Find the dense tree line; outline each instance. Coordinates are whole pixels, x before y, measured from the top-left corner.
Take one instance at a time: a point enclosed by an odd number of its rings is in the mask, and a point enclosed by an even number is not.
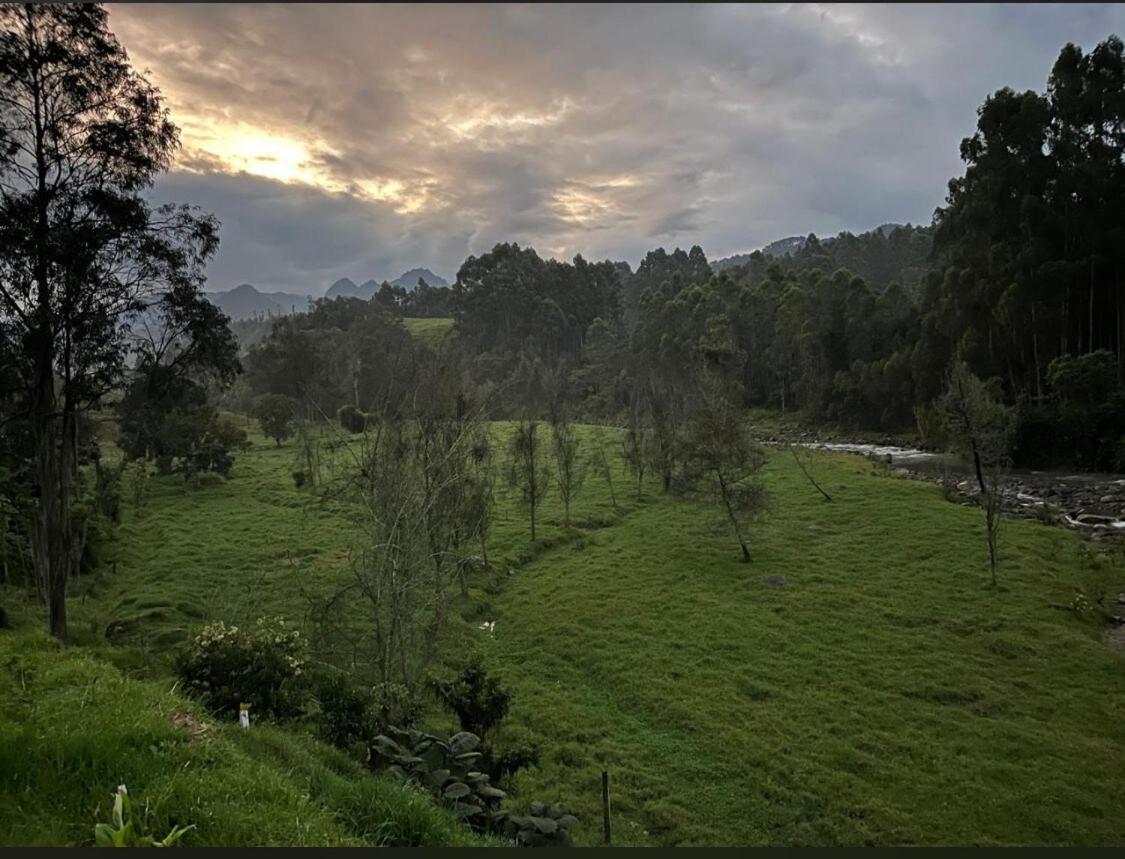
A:
[[[252,393],[285,395],[301,407],[306,417],[320,419],[332,418],[341,406],[350,404],[362,410],[396,397],[406,382],[413,357],[412,341],[396,311],[377,300],[365,301],[353,297],[318,300],[311,311],[274,319],[269,335],[249,350],[247,361],[247,382]]]
[[[846,231],[832,238],[821,239],[811,233],[797,249],[782,255],[772,255],[758,251],[751,254],[720,261],[712,266],[716,271],[737,267],[745,269],[743,275],[754,282],[764,277],[771,266],[779,266],[784,273],[795,273],[816,270],[828,272],[844,269],[861,278],[873,289],[880,292],[892,286],[899,286],[912,297],[917,297],[921,281],[928,269],[933,243],[933,227],[887,225],[858,235]]]

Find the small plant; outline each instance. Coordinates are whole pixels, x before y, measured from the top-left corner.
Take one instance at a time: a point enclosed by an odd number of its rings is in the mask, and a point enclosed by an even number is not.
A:
[[[502,831],[520,847],[565,847],[572,846],[568,830],[578,822],[578,818],[566,810],[559,802],[548,806],[540,802],[531,802],[527,816],[507,815]]]
[[[307,697],[307,685],[303,676],[307,646],[299,631],[287,627],[283,618],[259,619],[254,629],[247,630],[218,621],[204,627],[177,660],[177,669],[189,692],[197,696],[215,713],[237,717],[240,703],[248,703],[256,717],[288,718],[297,715]]]
[[[178,825],[162,838],[158,839],[151,834],[140,831],[140,826],[132,811],[132,804],[125,785],[119,785],[114,794],[111,822],[95,824],[95,847],[170,847],[176,845],[195,825],[183,827]]]
[[[1072,600],[1070,607],[1073,612],[1080,617],[1086,617],[1094,613],[1095,607],[1084,592],[1078,590]]]

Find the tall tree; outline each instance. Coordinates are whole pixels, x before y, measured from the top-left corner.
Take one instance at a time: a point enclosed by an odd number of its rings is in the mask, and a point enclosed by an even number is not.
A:
[[[749,562],[751,558],[746,520],[764,505],[764,492],[756,477],[765,463],[765,453],[756,443],[728,385],[710,372],[703,375],[701,401],[689,419],[688,430],[681,439],[681,470],[677,480],[682,491],[708,495],[720,503],[739,543],[742,561]]]
[[[51,633],[63,640],[67,636],[66,591],[72,568],[72,503],[76,481],[78,415],[97,404],[120,380],[129,344],[128,331],[149,305],[171,294],[189,298],[200,293],[203,264],[217,246],[217,221],[186,207],[150,207],[142,194],[169,165],[177,144],[177,133],[155,88],[131,68],[125,52],[107,27],[107,12],[100,6],[77,4],[0,6],[0,339],[15,358],[33,443],[37,513],[32,543],[35,570],[49,605]]]

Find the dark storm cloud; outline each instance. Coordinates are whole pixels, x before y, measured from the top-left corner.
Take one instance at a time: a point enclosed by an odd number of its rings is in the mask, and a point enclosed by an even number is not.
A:
[[[346,6],[170,5],[112,7],[111,24],[137,63],[150,69],[183,129],[184,150],[177,169],[157,186],[158,197],[200,203],[223,220],[223,246],[209,271],[213,289],[250,281],[266,288],[317,291],[338,277],[390,277],[420,264],[451,277],[464,257],[507,239],[534,245],[543,254],[636,260],[654,244],[701,244],[711,257],[748,250],[784,235],[860,230],[888,221],[927,222],[959,166],[957,151],[983,97],[1003,85],[1041,89],[1059,47],[1069,39],[1088,48],[1112,32],[1125,32],[1125,9],[1114,6]]]

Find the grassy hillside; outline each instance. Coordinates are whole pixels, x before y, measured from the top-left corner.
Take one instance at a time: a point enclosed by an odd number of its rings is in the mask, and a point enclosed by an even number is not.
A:
[[[1125,592],[1125,573],[1072,533],[1031,522],[1007,522],[1000,592],[989,589],[980,512],[946,503],[933,486],[883,476],[861,459],[812,454],[813,468],[837,500],[824,504],[788,457],[778,454],[766,466],[773,510],[751,530],[755,562],[746,566],[715,510],[665,497],[649,486],[638,501],[619,471],[616,509],[602,480],[589,473],[570,529],[562,527],[557,499],[546,505],[539,543],[529,545],[526,522],[508,492],[502,492],[490,552],[505,573],[501,582],[477,581],[448,642],[452,652],[478,648],[513,692],[512,729],[532,735],[543,747],[542,766],[518,777],[519,796],[566,802],[581,814],[580,842],[600,839],[598,781],[602,768],[612,773],[615,842],[645,844],[1119,843],[1125,818],[1125,658],[1104,645],[1102,625],[1068,610],[1077,587],[1091,594]],[[239,457],[232,480],[194,490],[163,479],[140,510],[127,509],[116,548],[117,573],[88,580],[72,603],[75,630],[90,644],[103,636],[131,647],[141,673],[160,677],[159,658],[206,618],[243,621],[268,613],[303,618],[308,599],[344,573],[354,533],[343,508],[316,504],[292,485],[293,446],[276,449],[254,434],[255,448]],[[294,767],[282,754],[321,761],[328,749],[286,735],[222,728],[208,741],[222,744],[211,766],[231,756],[254,767]],[[187,706],[156,681],[132,680],[101,662],[96,670],[149,703],[138,754],[166,737],[185,762],[207,757],[157,713]],[[134,771],[119,776],[93,741],[93,724],[75,751],[99,762],[73,798],[62,798],[76,840],[92,826],[91,807]],[[13,803],[32,806],[48,744],[31,761],[10,750],[0,770],[26,774],[1,799],[0,820],[20,819]],[[27,694],[26,706],[72,710],[88,697],[81,651],[57,664],[77,677],[52,705]],[[309,831],[310,843],[366,837],[338,823]],[[4,730],[40,731],[44,721],[25,709]],[[325,821],[341,819],[336,799],[320,799]],[[252,776],[224,797],[282,776]],[[39,639],[30,656],[46,664],[47,643]],[[66,757],[52,764],[58,774],[76,766]],[[481,620],[495,620],[493,636],[476,628]]]
[[[514,717],[552,749],[542,769],[521,778],[524,791],[558,790],[588,819],[597,815],[599,773],[612,773],[619,833],[630,842],[663,844],[1120,843],[1125,835],[1125,657],[1104,646],[1100,623],[1084,623],[1067,609],[1078,586],[1096,593],[1125,591],[1121,568],[1091,569],[1077,536],[1031,522],[1006,522],[1001,592],[987,588],[980,512],[945,503],[931,485],[874,476],[853,458],[818,458],[816,470],[837,500],[826,505],[804,482],[792,460],[776,456],[767,475],[775,510],[756,531],[755,561],[745,566],[715,516],[692,505],[657,502],[629,517],[626,526],[592,535],[580,551],[562,551],[524,567],[492,605],[495,633],[489,656],[514,691]]]
[[[27,610],[16,613],[17,628],[0,632],[0,812],[0,845],[92,846],[94,823],[110,821],[111,793],[119,783],[128,786],[135,812],[142,812],[144,830],[162,838],[175,825],[195,825],[182,843],[189,846],[302,845],[314,846],[415,845],[451,846],[483,844],[423,795],[376,777],[332,748],[302,733],[259,724],[246,732],[235,724],[216,722],[174,690],[172,679],[144,680],[130,676],[144,660],[139,654],[107,647],[62,649],[41,631],[41,621]]]
[[[450,318],[416,318],[410,317],[403,320],[406,329],[417,339],[431,348],[438,346],[445,337],[452,331],[454,320]]]

